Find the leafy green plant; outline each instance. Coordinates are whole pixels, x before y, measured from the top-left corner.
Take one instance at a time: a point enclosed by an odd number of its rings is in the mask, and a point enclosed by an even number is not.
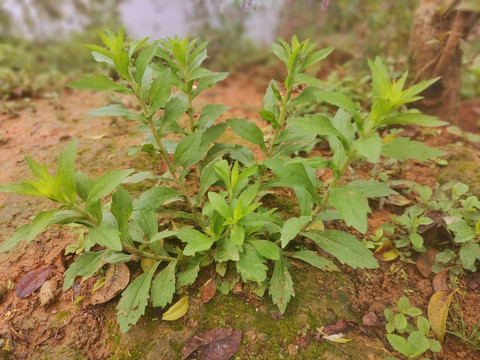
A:
[[[261,295],[266,289],[283,314],[294,292],[293,281],[288,269],[288,257],[298,259],[325,271],[339,270],[335,264],[307,248],[295,249],[292,240],[306,236],[341,262],[355,268],[375,268],[379,265],[370,251],[351,234],[337,230],[318,230],[319,221],[330,219],[341,220],[363,234],[367,231],[368,198],[381,197],[393,192],[386,183],[373,180],[348,181],[348,169],[357,161],[379,162],[381,157],[431,159],[444,153],[407,138],[397,137],[383,142],[377,130],[392,124],[444,125],[435,118],[413,111],[405,111],[401,105],[420,99],[418,95],[435,80],[424,82],[403,90],[406,74],[398,81],[391,80],[386,67],[380,59],[369,62],[372,73],[374,96],[371,111],[363,114],[346,95],[320,89],[318,80],[305,73],[306,69],[324,59],[333,49],[318,50],[307,40],[300,43],[295,36],[290,44],[282,40],[272,46],[275,54],[287,67],[283,92],[277,81],[271,81],[264,98],[265,106],[259,115],[271,124],[270,138],[253,122],[237,118],[216,122],[227,109],[224,105],[210,103],[197,112],[192,101],[203,91],[225,78],[227,73],[214,73],[201,66],[207,56],[206,43],[176,38],[148,43],[147,39],[125,43],[123,29],[118,34],[100,33],[104,46],[87,45],[96,61],[107,64],[117,75],[115,80],[103,75],[89,76],[71,83],[71,87],[96,91],[110,91],[133,97],[140,110],[130,109],[119,103],[91,111],[92,115],[121,117],[138,123],[137,130],[144,133],[144,143],[128,150],[129,155],[156,154],[163,166],[150,172],[134,173],[133,169],[112,171],[94,179],[73,169],[77,142],[72,142],[60,155],[56,176],[51,176],[46,167],[27,157],[26,161],[37,179],[1,186],[1,191],[46,197],[58,204],[57,208],[39,213],[32,222],[19,228],[0,250],[8,250],[22,240],[31,241],[50,224],[76,224],[84,227],[87,235],[71,250],[82,253],[65,273],[64,290],[69,289],[77,276],[90,277],[106,264],[116,265],[132,261],[140,262],[142,271],[125,289],[117,306],[119,327],[125,332],[142,316],[149,301],[156,307],[164,307],[187,286],[194,283],[202,267],[215,263],[217,272],[222,279],[227,272],[234,273],[233,281],[222,287],[227,293],[238,277]],[[301,210],[298,216],[284,220],[272,209],[264,207],[261,200],[266,191],[280,187],[293,188]],[[331,117],[321,115],[291,116],[295,105],[320,100],[339,110]],[[240,137],[261,149],[266,158],[257,162],[248,147],[218,142],[228,126]],[[331,158],[296,156],[301,151],[310,151],[317,136],[326,136],[333,154]],[[121,184],[154,179],[158,184],[133,197]],[[183,297],[169,314],[168,321],[185,313],[188,306],[188,298]],[[316,169],[331,169],[334,178],[323,184],[316,176]],[[291,95],[299,84],[306,85],[297,97]],[[195,191],[187,186],[187,180],[196,182]],[[167,216],[180,221],[174,224],[164,220]]]
[[[410,306],[410,301],[405,297],[398,299],[396,312],[388,308],[384,310],[384,314],[387,321],[386,327],[388,340],[394,349],[403,355],[410,359],[416,359],[428,350],[435,352],[441,352],[441,344],[437,341],[427,337],[430,330],[430,325],[429,320],[422,316],[422,311],[418,308]],[[396,331],[400,334],[408,334],[407,338],[392,333]],[[410,320],[416,318],[416,329]],[[390,357],[386,359],[392,360],[397,358]]]

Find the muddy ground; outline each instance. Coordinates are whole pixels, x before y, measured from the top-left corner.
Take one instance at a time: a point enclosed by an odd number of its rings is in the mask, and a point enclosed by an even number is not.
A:
[[[90,291],[93,279],[81,284],[79,289],[61,292],[63,274],[71,259],[61,256],[65,248],[76,241],[75,229],[50,227],[28,246],[22,244],[8,252],[0,254],[0,338],[9,346],[0,353],[0,359],[179,359],[182,346],[195,334],[209,329],[226,327],[243,330],[241,346],[233,359],[381,359],[395,354],[386,339],[384,309],[391,306],[403,295],[407,295],[413,305],[423,310],[425,316],[429,298],[433,294],[432,276],[423,277],[413,263],[399,261],[383,262],[378,270],[354,270],[342,265],[340,273],[324,273],[300,262],[293,262],[291,268],[296,295],[282,316],[272,304],[269,296],[259,297],[245,287],[227,295],[218,294],[207,304],[199,299],[200,287],[214,275],[214,268],[205,268],[194,286],[186,290],[191,295],[190,308],[186,316],[174,322],[160,322],[158,313],[151,308],[127,334],[121,334],[115,319],[117,298],[105,304],[92,305]],[[33,100],[25,106],[20,106],[22,99],[8,103],[9,111],[0,115],[0,184],[18,181],[30,176],[24,157],[28,155],[51,166],[56,163],[59,152],[72,138],[78,138],[77,168],[93,177],[111,169],[134,167],[139,170],[154,170],[157,165],[154,159],[140,155],[129,158],[126,154],[128,147],[141,143],[141,137],[134,130],[136,124],[119,119],[96,118],[86,114],[90,110],[116,100],[103,94],[66,90],[58,96]],[[410,135],[448,152],[446,167],[431,163],[405,162],[399,177],[432,187],[437,181],[459,180],[471,184],[479,196],[478,145],[444,130],[423,132],[410,128]],[[258,116],[267,80],[253,72],[233,76],[199,98],[195,107],[199,108],[208,103],[219,103],[232,107],[222,118],[243,117],[256,120],[261,129],[269,125]],[[48,201],[37,198],[0,193],[0,243],[38,211],[53,206]],[[38,291],[24,299],[18,299],[13,288],[26,273],[42,266],[49,266],[53,299],[43,307],[40,303]],[[469,329],[480,324],[480,291],[467,289],[468,277],[458,281],[459,292],[454,301],[458,314],[462,313]],[[447,333],[441,354],[426,354],[427,359],[478,359],[480,353],[470,348],[456,336]],[[352,341],[343,344],[325,341],[318,336],[318,329],[342,318],[355,323],[345,336]],[[371,204],[368,235],[372,235],[393,214],[403,213],[403,206]],[[480,101],[470,101],[462,107],[462,121],[466,130],[479,132]],[[287,214],[293,202],[284,195],[268,199]],[[363,324],[362,317],[374,313],[378,320],[373,326]],[[368,174],[370,167],[361,165],[358,174]],[[137,267],[131,267],[132,277],[142,271]]]

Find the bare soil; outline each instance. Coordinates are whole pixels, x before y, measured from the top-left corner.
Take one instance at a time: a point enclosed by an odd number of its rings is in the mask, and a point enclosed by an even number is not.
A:
[[[414,264],[400,261],[382,262],[378,270],[354,270],[342,265],[342,274],[324,273],[299,262],[293,262],[291,269],[295,282],[296,297],[290,303],[285,314],[280,315],[267,296],[259,297],[245,287],[227,296],[218,293],[211,302],[204,304],[199,299],[199,289],[214,274],[214,269],[204,268],[196,284],[187,290],[191,297],[190,310],[184,318],[172,323],[160,322],[156,310],[152,309],[126,334],[121,334],[115,322],[117,298],[103,305],[91,305],[91,290],[95,279],[80,283],[77,289],[62,292],[63,274],[73,258],[62,255],[66,247],[76,241],[75,229],[51,227],[29,245],[21,244],[9,252],[0,254],[0,338],[10,347],[0,353],[0,359],[179,359],[182,346],[196,333],[218,327],[233,327],[243,330],[242,344],[234,359],[381,359],[394,353],[386,339],[384,309],[392,306],[402,296],[407,295],[413,305],[425,311],[432,293],[432,276],[423,277]],[[30,176],[23,156],[27,155],[49,165],[52,170],[61,149],[73,138],[79,138],[77,169],[94,176],[115,168],[135,167],[160,171],[151,158],[126,157],[127,148],[142,141],[135,129],[136,123],[89,116],[86,112],[113,100],[104,95],[69,90],[60,94],[59,99],[33,99],[34,105],[18,111],[18,116],[0,115],[0,184],[19,181]],[[268,124],[259,118],[258,112],[262,107],[263,93],[268,81],[254,69],[232,76],[214,89],[207,91],[196,103],[197,109],[208,103],[220,103],[232,107],[222,118],[243,117],[254,119],[261,128],[268,128]],[[43,199],[0,193],[0,242],[6,239],[35,213],[52,205]],[[19,299],[13,289],[27,272],[46,265],[52,267],[49,277],[53,284],[53,300],[44,306],[39,303],[39,291],[24,299]],[[478,165],[478,146],[443,130],[422,132],[416,129],[409,129],[410,135],[441,149],[466,151],[471,162]],[[403,163],[391,176],[430,186],[436,185],[440,172],[449,174],[449,169],[430,164],[411,161]],[[467,285],[471,277],[458,280],[459,293],[454,302],[466,320],[467,331],[480,323],[480,288],[468,289]],[[354,320],[359,326],[346,334],[352,341],[343,345],[315,340],[316,329],[340,319]],[[430,359],[478,359],[480,352],[471,349],[456,336],[447,333],[441,354],[426,354]],[[372,202],[367,236],[372,234],[394,214],[402,214],[404,207]],[[479,132],[480,101],[470,100],[462,109],[462,126],[468,131]],[[292,193],[287,191],[265,199],[275,206],[293,204]],[[377,326],[363,326],[361,317],[372,312],[378,317]],[[361,165],[355,176],[367,176],[372,169],[370,165]],[[470,174],[466,181],[479,183],[480,178]],[[141,271],[137,266],[129,269],[134,277]],[[225,136],[227,140],[235,135],[229,131]],[[257,149],[252,149],[256,157],[262,156]],[[446,158],[456,162],[455,153]],[[317,153],[326,151],[316,148]],[[461,141],[463,145],[452,146]],[[338,228],[340,224],[329,224]]]

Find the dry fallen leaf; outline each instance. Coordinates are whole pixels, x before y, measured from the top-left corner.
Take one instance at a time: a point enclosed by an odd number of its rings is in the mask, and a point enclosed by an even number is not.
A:
[[[186,314],[188,310],[189,306],[189,296],[184,296],[176,303],[169,308],[163,315],[162,320],[171,321],[177,320]]]
[[[58,288],[57,283],[56,281],[52,280],[48,280],[41,286],[39,294],[39,299],[41,306],[45,306],[51,303],[55,298],[55,294]]]
[[[448,272],[452,268],[446,268],[435,275],[432,282],[434,292],[443,291],[444,291],[448,290],[447,277]]]
[[[391,261],[398,257],[399,253],[398,249],[394,246],[391,240],[387,240],[374,252],[374,256],[378,259],[380,259],[384,261]]]
[[[378,326],[379,324],[378,318],[374,312],[372,311],[362,317],[362,319],[363,325],[368,326]]]
[[[206,303],[213,299],[215,295],[217,290],[216,283],[214,279],[209,279],[211,280],[208,280],[203,289],[200,297],[202,301],[202,302]]]
[[[129,283],[130,277],[130,272],[128,268],[125,264],[110,264],[105,274],[105,283],[100,289],[96,291],[92,298],[91,303],[95,305],[105,303],[109,301],[114,298],[117,294],[126,288]]]
[[[51,270],[51,266],[43,266],[31,271],[24,276],[19,282],[16,290],[16,294],[19,299],[25,298],[31,295],[35,291],[40,288],[47,279],[49,275]]]
[[[309,345],[311,340],[314,335],[314,334],[311,333],[306,335],[300,336],[300,335],[295,338],[292,343],[292,344],[297,346],[301,348],[307,348]]]
[[[322,333],[327,336],[342,333],[344,332],[352,329],[358,327],[358,325],[356,322],[343,319],[339,320],[329,324],[323,328]]]
[[[431,325],[433,331],[436,335],[439,341],[443,342],[444,339],[449,306],[453,297],[453,294],[458,290],[451,291],[445,290],[443,291],[439,291],[434,293],[430,299],[428,306],[428,319]]]
[[[469,291],[473,291],[477,289],[480,284],[480,273],[475,273],[474,272],[473,277],[469,282],[467,286],[467,287]]]
[[[188,359],[187,358],[196,351],[198,360],[228,360],[236,353],[240,345],[242,336],[242,331],[237,329],[229,328],[220,328],[216,329],[213,329],[197,334],[185,344],[180,355],[182,360]]]
[[[435,264],[436,260],[435,261],[436,256],[439,252],[438,250],[433,248],[429,248],[426,252],[420,254],[416,262],[416,264],[417,268],[422,275],[427,279],[430,275],[432,268]]]

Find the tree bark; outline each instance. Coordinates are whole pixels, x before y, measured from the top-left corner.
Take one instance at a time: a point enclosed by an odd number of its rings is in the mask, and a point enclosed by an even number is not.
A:
[[[411,66],[415,75],[413,83],[436,77],[442,77],[421,95],[425,97],[414,105],[426,113],[437,116],[443,120],[458,124],[459,120],[460,86],[462,53],[459,46],[460,40],[466,38],[474,23],[478,18],[478,14],[468,11],[460,11],[448,9],[442,12],[439,9],[444,1],[438,0],[422,0],[422,4],[417,11],[411,35],[409,49]]]

